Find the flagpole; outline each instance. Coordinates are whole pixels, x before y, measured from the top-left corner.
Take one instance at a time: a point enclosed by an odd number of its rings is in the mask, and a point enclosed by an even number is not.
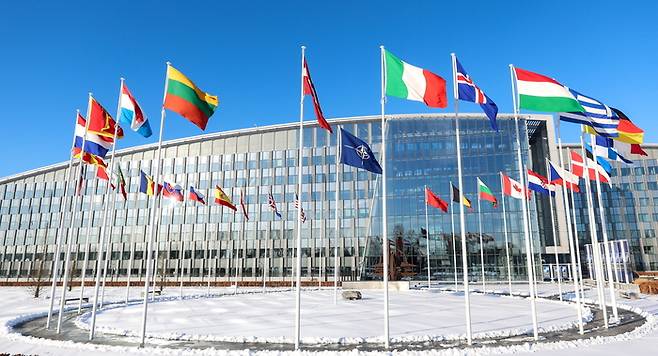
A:
[[[127,273],[126,290],[125,300],[125,304],[128,304],[130,291],[131,276],[131,272],[134,258],[134,243],[132,235],[131,236],[129,242],[130,254]],[[124,206],[125,208],[125,203]]]
[[[152,198],[153,204],[153,208],[151,212],[148,238],[147,245],[147,258],[145,278],[144,289],[144,295],[142,319],[140,337],[140,346],[143,347],[145,343],[148,306],[148,300],[151,272],[151,266],[150,262],[152,257],[152,253],[154,240],[155,230],[156,213],[159,204],[158,195],[159,195],[158,182],[160,179],[160,170],[161,150],[162,146],[165,116],[166,116],[165,111],[164,104],[168,87],[169,70],[171,65],[171,62],[166,62],[167,67],[166,72],[162,106],[161,111],[160,130],[155,165],[156,165],[155,188],[156,191]]]
[[[303,137],[304,101],[303,103],[304,96],[303,83],[305,55],[305,46],[301,46],[301,65],[300,88],[300,111],[299,134],[298,170],[298,180],[297,184],[298,200],[299,205],[297,211],[297,229],[296,248],[295,271],[296,275],[295,304],[295,328],[294,333],[295,350],[299,350],[300,346],[301,330],[301,281],[301,233],[302,223],[301,219],[302,203],[301,199],[302,193],[303,142]]]
[[[603,313],[604,325],[606,329],[609,327],[607,313],[607,308],[604,296],[603,295],[603,284],[602,267],[600,267],[600,250],[596,233],[596,226],[591,188],[589,169],[584,146],[584,130],[583,130],[580,137],[581,145],[581,150],[583,161],[583,174],[586,186],[589,224],[590,228],[590,236],[592,247],[592,253],[594,261],[594,267],[596,278],[597,288],[597,292],[599,299],[599,305]],[[598,175],[598,171],[595,169],[595,175]]]
[[[508,284],[509,292],[510,297],[513,293],[512,288],[511,265],[509,249],[508,232],[506,213],[505,198],[505,194],[501,194],[502,206],[503,219],[504,227],[504,235],[506,251],[507,269]],[[501,183],[501,187],[503,186],[503,182],[502,171],[499,175]]]
[[[579,286],[581,298],[584,298],[584,290],[582,269],[582,265],[580,249],[580,243],[577,232],[576,225],[576,218],[575,207],[574,192],[572,191],[570,195],[570,200],[571,204],[570,208],[571,212],[571,220],[573,223],[572,227],[573,237],[574,248],[576,252],[577,263],[578,269]]]
[[[611,305],[615,321],[619,321],[619,318],[616,300],[616,295],[612,267],[612,259],[608,242],[608,238],[605,214],[603,208],[603,203],[602,199],[600,178],[598,172],[597,154],[595,148],[596,144],[595,139],[595,135],[590,134],[590,142],[592,148],[593,162],[597,165],[595,172],[597,191],[597,197],[599,208],[599,216],[601,224],[601,228],[603,237],[603,244],[606,262],[606,266],[608,278],[608,287],[611,300]]]
[[[454,277],[454,287],[456,291],[458,287],[458,282],[457,261],[456,248],[455,229],[454,224],[453,203],[452,196],[451,197],[450,206],[450,211],[452,240],[453,254]],[[451,194],[452,195],[452,182],[450,182],[451,192]]]
[[[468,345],[472,345],[472,331],[470,309],[470,297],[468,275],[468,261],[466,239],[464,208],[462,201],[462,197],[460,195],[458,204],[460,211],[460,226],[462,253],[463,283],[465,302],[466,332]],[[460,135],[459,120],[459,113],[458,104],[459,104],[456,73],[456,55],[451,52],[453,75],[453,88],[455,111],[455,125],[456,141],[459,194],[463,196],[463,185],[462,168]]]
[[[429,225],[428,214],[427,185],[424,186],[425,204],[425,214],[426,236],[426,243],[427,265],[427,279],[428,291],[431,287],[431,282],[430,259],[430,253],[429,246],[430,242]]]
[[[234,264],[235,271],[234,286],[234,295],[237,295],[238,285],[238,273],[242,278],[242,270],[243,262],[240,258],[239,253],[242,249],[245,232],[245,217],[243,213],[240,219],[239,228],[237,241],[238,247],[235,249],[236,251],[234,258],[235,263]],[[240,195],[241,203],[243,200],[243,192],[242,187],[240,191]],[[243,260],[247,256],[243,253]]]
[[[517,155],[517,161],[520,179],[520,183],[524,189],[522,203],[522,207],[524,226],[525,243],[527,264],[527,271],[529,282],[529,289],[533,328],[533,335],[536,342],[538,339],[538,327],[536,307],[536,299],[534,283],[535,276],[533,274],[532,249],[529,232],[528,209],[526,205],[527,199],[527,186],[525,182],[521,151],[520,137],[518,123],[519,109],[517,105],[517,91],[515,85],[514,65],[509,64],[511,80],[514,111],[514,122],[516,133]]]
[[[77,194],[76,194],[71,215],[70,224],[67,232],[67,236],[66,240],[67,244],[67,248],[65,257],[64,274],[62,284],[62,289],[56,331],[58,335],[61,330],[61,325],[64,311],[64,307],[66,300],[66,291],[68,283],[71,249],[73,242],[73,238],[72,234],[74,229],[75,221],[77,214],[76,208],[78,200],[80,200],[81,210],[84,202],[84,195],[82,191],[80,193],[81,200]],[[92,93],[89,93],[88,98],[88,105],[86,119],[85,133],[82,142],[79,159],[78,160],[78,175],[81,174],[84,161],[83,162],[85,143],[86,145],[87,132],[91,121],[89,117],[90,109],[91,107]],[[90,205],[90,212],[91,210],[91,203]]]
[[[81,277],[81,283],[77,314],[81,314],[84,290],[86,273],[88,262],[90,245],[89,240],[90,232],[93,219],[90,216],[87,226],[85,234],[85,250],[84,259]]]
[[[338,247],[340,240],[340,226],[341,226],[339,217],[340,191],[341,174],[340,165],[342,127],[338,125],[338,132],[336,141],[337,145],[336,148],[336,172],[335,207],[335,228],[334,259],[334,292],[333,296],[335,306],[337,303],[338,280],[339,278],[340,262],[338,254]]]
[[[382,157],[382,211],[383,223],[382,227],[383,243],[383,265],[384,311],[385,316],[384,325],[384,330],[385,348],[389,349],[390,345],[389,322],[389,292],[388,288],[389,276],[389,249],[388,238],[387,215],[387,193],[386,150],[386,140],[385,95],[386,78],[385,73],[386,65],[384,45],[380,46],[381,60],[381,98],[380,103],[381,107]]]
[[[485,271],[484,260],[483,238],[482,237],[481,214],[481,202],[479,191],[479,186],[480,182],[478,180],[478,220],[479,234],[480,254],[482,281],[483,293],[487,294],[486,293]]]
[[[110,216],[110,228],[109,236],[107,239],[106,251],[104,260],[103,275],[100,296],[100,307],[102,308],[104,304],[104,299],[106,282],[107,274],[111,257],[112,249],[112,243],[111,239],[114,228],[114,223],[116,215],[116,211],[115,207],[117,191],[112,195],[111,202],[112,211],[108,213]],[[109,178],[107,184],[111,184],[111,180]]]
[[[58,274],[60,259],[60,253],[62,242],[62,231],[64,228],[65,217],[67,209],[73,207],[74,196],[71,196],[71,206],[67,205],[68,200],[67,197],[70,183],[72,179],[73,167],[73,157],[72,152],[75,147],[77,122],[79,114],[79,110],[76,110],[76,115],[74,123],[74,131],[72,137],[72,143],[71,145],[69,162],[67,170],[67,178],[64,185],[63,206],[59,227],[56,234],[56,247],[54,260],[52,270],[51,286],[49,302],[49,308],[47,318],[46,329],[49,329],[53,311],[56,288],[59,272]],[[84,144],[81,149],[81,153],[84,146]]]
[[[557,277],[559,296],[560,301],[564,300],[563,299],[562,292],[561,275],[561,271],[559,262],[559,258],[557,248],[557,239],[555,225],[555,219],[553,209],[553,202],[550,189],[549,191],[548,197],[549,203],[550,215],[554,246],[554,252],[556,264],[557,273]],[[550,175],[550,168],[548,160],[546,163],[547,175]]]

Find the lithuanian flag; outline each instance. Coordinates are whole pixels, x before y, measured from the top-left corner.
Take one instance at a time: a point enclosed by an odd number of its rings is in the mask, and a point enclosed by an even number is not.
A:
[[[218,104],[218,98],[201,90],[186,76],[169,64],[167,72],[167,87],[164,105],[164,108],[175,112],[187,119],[203,130],[205,130],[208,120],[213,114]]]

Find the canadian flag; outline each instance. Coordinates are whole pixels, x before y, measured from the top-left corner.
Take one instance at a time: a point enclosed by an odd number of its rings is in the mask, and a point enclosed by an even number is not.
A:
[[[518,199],[524,199],[524,190],[522,185],[518,182],[508,177],[508,176],[501,172],[501,176],[503,184],[503,193],[508,196]],[[529,198],[529,192],[530,191],[526,190],[525,195]]]

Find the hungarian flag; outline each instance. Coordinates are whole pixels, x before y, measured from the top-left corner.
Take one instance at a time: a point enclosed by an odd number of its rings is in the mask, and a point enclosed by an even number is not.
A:
[[[419,101],[425,103],[428,107],[447,108],[446,82],[443,78],[425,69],[408,64],[385,49],[385,76],[386,95],[393,96],[409,100]]]
[[[587,159],[588,175],[589,180],[596,180],[596,173],[598,171],[599,181],[605,183],[610,183],[610,178],[608,174],[603,167],[599,164],[595,163],[592,159],[588,157]],[[584,162],[583,157],[574,151],[570,151],[571,163],[571,169],[572,173],[579,177],[584,178]]]
[[[430,187],[426,187],[425,190],[425,198],[426,204],[434,207],[440,209],[445,212],[448,212],[448,203],[441,199],[432,192],[429,188]]]
[[[215,203],[225,206],[235,211],[237,211],[237,209],[233,204],[231,200],[224,192],[219,186],[216,186],[214,191]]]
[[[249,222],[249,217],[247,209],[245,200],[244,199],[244,193],[241,189],[240,194],[240,204],[243,215],[247,222],[248,220]]]
[[[99,103],[92,97],[89,104],[90,106],[88,131],[96,134],[105,139],[106,142],[113,143],[114,139],[115,127],[117,131],[117,138],[122,138],[124,134],[121,127],[116,128],[118,124],[100,103]]]
[[[309,69],[307,63],[306,59],[304,57],[303,62],[303,91],[304,95],[310,95],[312,98],[315,112],[317,120],[320,126],[321,127],[327,130],[331,133],[333,133],[331,127],[324,117],[323,113],[321,109],[317,93],[312,81]]]
[[[196,201],[204,205],[206,205],[206,203],[204,199],[204,196],[199,193],[191,186],[190,187],[188,197],[189,201],[190,200]]]
[[[489,187],[485,185],[479,177],[477,178],[478,190],[479,198],[490,202],[492,203],[493,207],[497,207],[498,204],[496,199]]]
[[[458,188],[451,184],[451,199],[453,202],[460,203],[467,207],[467,208],[471,209],[472,207],[471,201],[461,194]]]
[[[508,176],[501,172],[501,174],[503,185],[503,194],[517,199],[524,199],[524,189],[520,183],[508,177]],[[525,197],[529,197],[528,191],[526,189]]]
[[[514,68],[516,79],[516,86],[519,97],[519,108],[547,112],[583,112],[585,110],[568,88],[563,85],[556,80],[543,75],[518,68]]]
[[[209,119],[213,114],[218,104],[218,98],[200,90],[189,78],[169,64],[167,72],[167,85],[164,108],[177,113],[185,118],[203,130],[205,130]]]

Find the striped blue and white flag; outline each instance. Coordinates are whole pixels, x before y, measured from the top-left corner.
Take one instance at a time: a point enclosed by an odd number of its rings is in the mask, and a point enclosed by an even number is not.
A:
[[[594,151],[598,157],[604,157],[612,161],[616,161],[623,162],[632,165],[633,161],[626,158],[616,149],[615,144],[615,140],[606,137],[596,136],[594,148]]]
[[[559,113],[559,119],[565,121],[589,126],[593,128],[598,135],[606,137],[618,137],[618,132],[617,128],[619,123],[619,119],[615,113],[606,105],[595,99],[584,95],[572,89],[569,89],[574,96],[585,110],[585,112],[563,112]]]

